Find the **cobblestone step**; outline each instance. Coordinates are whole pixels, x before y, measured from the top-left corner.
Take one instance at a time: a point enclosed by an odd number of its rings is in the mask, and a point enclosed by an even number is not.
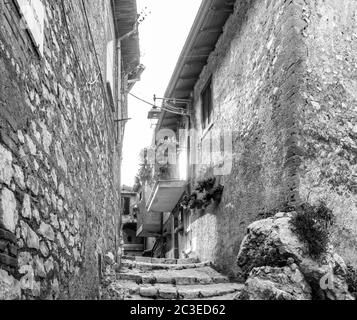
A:
[[[243,284],[234,283],[222,284],[198,285],[177,286],[171,285],[162,285],[158,284],[154,285],[139,285],[134,282],[127,281],[120,283],[120,286],[127,291],[127,300],[134,300],[152,299],[159,300],[194,300],[199,299],[212,300],[227,299],[232,300],[243,287]]]
[[[186,285],[207,284],[228,283],[229,279],[209,267],[201,267],[193,269],[173,270],[161,270],[145,272],[145,271],[134,269],[136,270],[126,270],[124,267],[117,275],[117,280],[129,280],[135,282],[139,284],[165,284]]]
[[[156,264],[175,264],[182,265],[180,264],[186,265],[199,263],[198,259],[192,259],[194,258],[188,259],[175,259],[157,258],[141,257],[137,257],[123,256],[122,259],[124,261],[128,261],[145,263]]]
[[[164,270],[178,270],[193,269],[212,266],[210,262],[195,263],[187,264],[165,264],[141,262],[134,261],[128,260],[123,260],[122,263],[122,267],[128,269],[137,269],[143,271]]]

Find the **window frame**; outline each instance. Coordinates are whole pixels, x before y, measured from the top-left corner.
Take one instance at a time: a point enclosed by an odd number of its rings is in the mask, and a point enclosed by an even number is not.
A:
[[[213,124],[213,112],[214,114],[213,98],[212,75],[208,80],[206,84],[201,92],[201,125],[204,132],[205,132],[209,131]]]

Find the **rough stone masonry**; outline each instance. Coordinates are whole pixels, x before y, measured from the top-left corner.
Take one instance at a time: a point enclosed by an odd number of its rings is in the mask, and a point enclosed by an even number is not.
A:
[[[98,287],[100,275],[99,257],[109,251],[117,252],[117,233],[119,221],[118,204],[119,176],[119,142],[115,135],[114,114],[106,101],[99,78],[99,71],[104,69],[106,56],[106,42],[114,30],[110,1],[86,2],[88,17],[95,40],[92,46],[81,1],[64,1],[68,31],[60,1],[50,0],[43,2],[45,6],[45,35],[43,57],[37,53],[27,31],[21,27],[21,18],[14,2],[0,0],[0,211],[0,299],[52,299],[56,298],[94,299],[98,297]],[[71,34],[72,46],[67,31]]]
[[[201,123],[201,94],[209,79],[212,79],[213,104],[215,108],[212,118],[215,130],[231,130],[233,134],[233,168],[231,174],[223,177],[220,181],[225,187],[222,203],[217,209],[208,209],[204,216],[197,212],[192,219],[192,238],[195,242],[195,251],[202,260],[211,260],[222,270],[233,275],[237,274],[235,260],[249,224],[261,218],[260,214],[284,210],[286,206],[294,206],[302,202],[315,204],[323,200],[336,216],[337,221],[332,240],[338,252],[347,262],[357,265],[356,245],[357,215],[356,183],[357,179],[356,153],[357,123],[357,84],[356,80],[357,64],[357,3],[353,0],[272,0],[252,1],[237,1],[234,12],[226,23],[223,33],[200,76],[194,91],[195,116],[191,124],[200,133],[204,132]],[[194,183],[212,176],[212,167],[195,166],[191,173]]]

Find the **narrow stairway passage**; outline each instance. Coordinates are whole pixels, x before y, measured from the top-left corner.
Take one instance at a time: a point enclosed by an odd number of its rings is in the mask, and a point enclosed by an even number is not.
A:
[[[238,293],[243,288],[243,284],[230,282],[227,277],[214,270],[210,262],[200,262],[194,259],[160,259],[140,257],[123,257],[121,269],[116,272],[116,280],[110,285],[117,291],[123,292],[124,300],[229,300],[233,300]]]

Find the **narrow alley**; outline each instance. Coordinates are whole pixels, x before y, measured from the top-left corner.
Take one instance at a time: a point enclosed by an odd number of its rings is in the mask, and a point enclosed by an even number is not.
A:
[[[242,300],[357,300],[357,0],[0,0],[0,300],[112,300],[125,306],[134,301],[149,301],[153,305],[163,301],[228,301],[239,304]]]

